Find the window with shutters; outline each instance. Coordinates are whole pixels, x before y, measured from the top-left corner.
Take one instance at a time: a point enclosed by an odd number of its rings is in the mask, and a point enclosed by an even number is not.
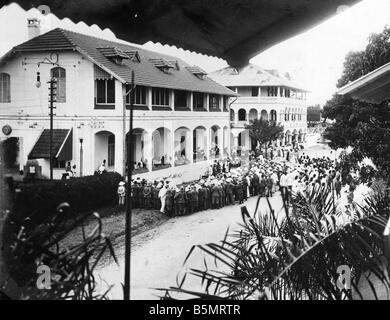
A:
[[[204,106],[204,94],[200,92],[193,92],[193,109],[196,111],[206,111],[205,107]]]
[[[57,87],[56,102],[61,103],[65,103],[66,101],[66,70],[60,67],[56,67],[51,69],[51,77],[56,79],[57,81]]]
[[[212,111],[220,111],[219,95],[211,95],[210,93],[209,98],[209,110]]]
[[[115,80],[113,79],[96,79],[95,82],[95,104],[98,105],[111,105],[115,106]]]
[[[152,91],[152,105],[155,106],[169,106],[169,90],[164,88],[153,88]]]
[[[10,87],[10,75],[6,73],[0,73],[0,103],[7,103],[11,102]]]
[[[147,88],[143,86],[136,85],[134,91],[134,104],[137,105],[145,105],[147,104],[146,100],[147,92]],[[129,92],[126,97],[126,104],[129,105],[130,105],[130,92],[131,85],[127,85],[126,87],[126,91]]]

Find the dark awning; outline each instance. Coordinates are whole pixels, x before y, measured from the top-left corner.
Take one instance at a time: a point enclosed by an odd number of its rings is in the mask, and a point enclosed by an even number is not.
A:
[[[361,0],[212,0],[168,0],[120,0],[116,1],[98,0],[84,0],[80,6],[80,0],[47,0],[43,2],[39,0],[0,0],[0,5],[16,2],[26,10],[43,4],[49,6],[52,13],[62,19],[66,17],[75,22],[83,21],[89,25],[96,24],[103,29],[110,28],[118,38],[137,43],[142,44],[148,41],[159,42],[189,50],[226,59],[231,66],[239,67],[247,64],[250,58],[270,47],[282,41],[294,36],[336,14],[338,8],[342,5],[353,5]]]
[[[53,146],[52,144],[53,157],[59,160],[72,160],[72,151],[73,147],[72,145],[73,141],[72,136],[72,129],[54,129],[53,132]],[[50,158],[50,129],[44,129],[44,130],[28,156],[29,159],[46,159]]]

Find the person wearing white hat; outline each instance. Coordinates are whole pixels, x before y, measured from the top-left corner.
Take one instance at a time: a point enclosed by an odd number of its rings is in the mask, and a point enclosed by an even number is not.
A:
[[[164,184],[166,185],[162,187],[161,188],[159,192],[158,197],[160,198],[161,204],[160,212],[164,214],[165,214],[166,198],[167,194],[168,184]],[[159,187],[161,185],[160,183]]]
[[[117,191],[118,195],[118,203],[119,207],[123,207],[125,203],[125,197],[126,193],[125,182],[121,181],[120,180]]]

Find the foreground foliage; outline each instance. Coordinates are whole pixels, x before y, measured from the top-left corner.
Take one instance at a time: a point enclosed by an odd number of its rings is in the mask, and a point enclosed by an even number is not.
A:
[[[21,219],[16,215],[10,213],[6,220],[4,230],[5,238],[3,242],[4,246],[6,265],[8,270],[9,280],[3,286],[4,293],[7,293],[8,282],[15,282],[18,289],[12,289],[11,297],[21,299],[70,299],[79,300],[106,299],[106,293],[97,293],[94,271],[107,250],[116,262],[116,258],[110,240],[102,232],[102,222],[98,214],[92,215],[96,222],[96,226],[89,234],[85,234],[84,228],[82,228],[83,238],[79,244],[70,247],[62,245],[62,241],[73,231],[92,216],[87,216],[74,219],[71,209],[67,203],[63,203],[47,218],[37,225],[30,217]],[[50,270],[50,277],[41,283],[47,287],[41,289],[37,284],[39,276],[38,271],[38,266],[47,266]]]
[[[292,208],[284,210],[284,214],[276,214],[267,198],[268,212],[259,209],[260,197],[253,215],[249,214],[246,207],[242,207],[242,216],[243,222],[239,231],[227,234],[221,243],[211,243],[193,247],[186,260],[193,254],[196,248],[205,254],[204,270],[192,268],[182,279],[177,281],[177,285],[168,289],[159,289],[166,292],[165,299],[183,297],[197,299],[331,299],[364,299],[359,283],[363,280],[367,281],[374,297],[377,297],[377,287],[372,282],[372,275],[376,276],[387,291],[390,284],[383,258],[384,246],[382,234],[390,214],[390,197],[388,193],[378,189],[365,200],[365,204],[361,206],[355,204],[356,210],[353,215],[348,216],[340,212],[331,193],[321,190],[315,191],[307,198],[300,196],[296,197]],[[352,270],[351,289],[337,287],[338,267],[347,265]],[[203,290],[187,289],[188,278],[199,279]]]

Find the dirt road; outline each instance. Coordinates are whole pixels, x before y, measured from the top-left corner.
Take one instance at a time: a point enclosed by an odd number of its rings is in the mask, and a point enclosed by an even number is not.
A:
[[[235,205],[216,210],[210,210],[201,212],[188,216],[173,218],[155,228],[132,237],[131,278],[131,299],[157,299],[164,293],[154,290],[158,288],[167,288],[176,284],[177,275],[183,275],[188,267],[204,269],[204,257],[199,251],[195,251],[184,267],[183,263],[190,249],[194,245],[221,241],[226,233],[227,228],[237,230],[241,222],[240,205]],[[121,264],[117,266],[112,263],[98,270],[98,274],[101,279],[102,290],[108,285],[115,284],[108,296],[112,299],[123,299],[122,288],[120,283],[123,279],[124,252],[123,241],[118,240],[115,250]],[[283,215],[281,198],[279,193],[270,200],[275,212]],[[327,151],[328,147],[317,146],[311,150],[305,150],[306,154],[315,153],[317,157]],[[186,280],[187,288],[194,290],[200,287],[200,280],[191,278]],[[253,197],[244,203],[252,215],[254,211],[257,198]],[[268,208],[266,201],[263,197],[259,206],[264,210]],[[362,190],[358,190],[357,194],[363,194],[368,191],[361,185]],[[343,193],[341,203],[346,202],[346,193]]]
[[[203,257],[200,253],[196,253],[183,268],[183,263],[189,251],[193,245],[211,242],[218,242],[224,238],[227,228],[237,229],[241,220],[240,208],[238,204],[221,209],[199,212],[190,216],[176,217],[168,221],[156,228],[135,236],[132,241],[133,245],[131,261],[131,299],[157,299],[161,292],[157,292],[154,288],[167,288],[175,284],[177,275],[185,273],[187,266],[203,268]],[[107,284],[117,284],[111,289],[110,299],[122,299],[122,289],[119,283],[123,277],[124,251],[123,246],[116,249],[120,263],[119,267],[111,264],[99,270],[98,274],[103,279],[102,283],[103,287]],[[280,196],[276,196],[270,200],[277,212],[281,210],[282,205]],[[257,198],[251,198],[245,203],[250,213],[254,212]],[[189,286],[193,289],[199,286],[199,279],[189,280]],[[266,201],[263,197],[261,204],[262,208],[267,208]]]

